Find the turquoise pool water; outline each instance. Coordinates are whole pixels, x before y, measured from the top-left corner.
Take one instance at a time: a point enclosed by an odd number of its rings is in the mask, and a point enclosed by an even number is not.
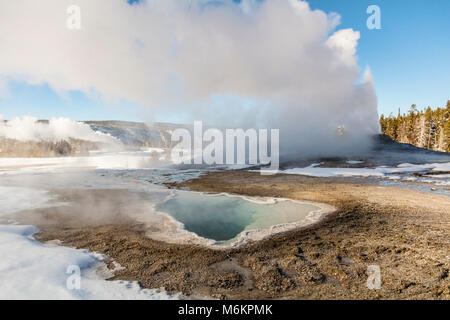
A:
[[[305,219],[308,214],[312,211],[320,209],[313,205],[294,202],[286,200],[277,201],[276,203],[256,203],[243,198],[225,195],[206,195],[201,193],[193,192],[177,191],[173,197],[166,201],[157,205],[156,210],[169,214],[178,221],[184,224],[185,229],[198,235],[204,238],[216,240],[217,242],[222,243],[235,239],[242,232],[248,230],[263,229],[267,229],[275,225],[290,223]]]

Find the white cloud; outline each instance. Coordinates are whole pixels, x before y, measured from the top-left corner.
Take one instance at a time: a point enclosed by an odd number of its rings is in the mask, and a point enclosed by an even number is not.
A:
[[[328,38],[327,44],[334,52],[339,60],[335,62],[339,64],[344,64],[350,66],[354,66],[356,63],[356,49],[358,41],[360,38],[360,33],[355,31],[351,29],[344,29],[336,32]]]

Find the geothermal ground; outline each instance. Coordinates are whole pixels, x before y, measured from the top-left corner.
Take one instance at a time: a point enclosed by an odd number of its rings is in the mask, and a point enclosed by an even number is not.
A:
[[[108,278],[113,281],[96,280],[116,284],[133,284],[131,297],[135,298],[141,287],[150,289],[165,288],[161,291],[150,291],[149,297],[158,299],[200,297],[228,299],[449,299],[450,239],[450,199],[447,179],[441,179],[439,183],[432,184],[426,180],[405,183],[390,179],[371,178],[343,177],[315,177],[293,174],[266,176],[246,170],[204,172],[200,175],[192,172],[183,172],[183,179],[167,179],[172,173],[147,174],[145,170],[67,170],[59,171],[32,167],[23,172],[3,168],[2,182],[13,188],[26,184],[29,190],[44,189],[49,191],[36,199],[48,197],[50,201],[35,202],[35,207],[27,208],[3,216],[3,224],[13,222],[37,226],[41,231],[33,236],[42,243],[88,250],[104,257],[100,262],[110,269]],[[325,204],[336,209],[327,211],[319,221],[270,235],[259,241],[249,240],[237,247],[218,247],[188,236],[166,215],[152,214],[153,204],[163,201],[171,191],[178,188],[213,193],[227,193],[251,197],[282,198]],[[382,284],[380,290],[369,290],[366,284],[368,277],[367,269],[372,265],[380,266]],[[415,172],[406,178],[424,176],[428,174]],[[444,172],[434,171],[429,176],[446,176]],[[320,168],[308,166],[315,170],[322,169],[331,174],[324,163]],[[124,285],[119,291],[122,296],[129,287]],[[404,172],[409,166],[400,166],[397,171]],[[87,265],[91,270],[95,269],[92,263]]]
[[[116,153],[95,152],[89,156],[53,158],[0,158],[0,256],[0,298],[125,299],[175,299],[198,298],[239,299],[450,299],[450,158],[448,154],[429,152],[381,139],[372,152],[363,157],[285,161],[277,175],[262,175],[254,168],[175,168],[157,160],[164,149],[154,148]],[[81,289],[69,290],[66,282],[74,265],[81,269]],[[380,267],[381,288],[374,290],[368,288],[369,271],[373,266]]]
[[[312,227],[280,234],[256,243],[250,243],[237,249],[217,250],[198,246],[169,244],[149,239],[142,225],[125,219],[115,219],[106,224],[87,226],[78,220],[75,224],[70,221],[70,217],[54,219],[44,209],[43,213],[54,223],[41,226],[42,231],[37,237],[40,241],[61,240],[64,244],[105,254],[125,268],[116,272],[113,279],[137,281],[146,288],[164,287],[168,290],[196,296],[206,296],[225,299],[450,299],[450,280],[448,275],[450,267],[449,247],[450,237],[450,198],[447,196],[367,183],[359,183],[346,179],[337,180],[294,176],[275,176],[269,177],[243,171],[213,173],[175,186],[211,192],[227,192],[257,196],[283,197],[324,202],[335,206],[337,210]],[[380,265],[383,285],[380,290],[369,290],[366,285],[368,265]],[[90,194],[95,197],[114,199],[120,203],[132,200],[120,198],[120,193],[100,190]],[[71,192],[71,197],[81,196]]]

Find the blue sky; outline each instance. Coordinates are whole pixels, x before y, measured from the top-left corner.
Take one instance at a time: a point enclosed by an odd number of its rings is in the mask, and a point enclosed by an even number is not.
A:
[[[359,63],[361,67],[370,66],[374,76],[379,106],[379,112],[387,115],[391,112],[396,113],[399,107],[403,111],[407,110],[412,103],[421,108],[429,105],[433,107],[443,106],[450,98],[450,1],[444,0],[309,0],[311,7],[323,10],[327,12],[339,12],[342,17],[342,25],[338,28],[352,28],[361,32],[361,38],[358,49]],[[366,8],[373,3],[381,8],[381,30],[369,30],[366,26]]]
[[[414,102],[420,109],[429,105],[433,107],[442,106],[450,99],[450,0],[309,0],[311,7],[329,12],[338,12],[342,17],[342,23],[339,28],[352,28],[361,32],[361,38],[358,49],[359,63],[362,69],[369,65],[374,76],[379,103],[379,112],[387,115],[392,112],[396,113],[399,107],[404,113]],[[131,102],[124,101],[109,103],[89,98],[78,92],[71,92],[61,96],[54,92],[47,85],[35,86],[19,83],[11,83],[8,96],[0,98],[0,114],[7,118],[26,115],[33,115],[39,118],[48,118],[56,116],[65,116],[76,120],[97,119],[105,119],[105,113],[111,119],[139,121],[150,117],[148,110]],[[366,26],[367,15],[366,10],[368,6],[375,4],[381,8],[382,30],[368,30]],[[159,121],[169,121],[173,119],[155,118]]]

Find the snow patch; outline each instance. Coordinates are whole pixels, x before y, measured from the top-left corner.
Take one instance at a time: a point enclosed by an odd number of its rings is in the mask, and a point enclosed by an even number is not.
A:
[[[389,175],[395,174],[419,172],[430,170],[435,171],[446,171],[450,170],[450,162],[448,163],[439,163],[416,165],[407,163],[401,164],[396,167],[390,167],[382,166],[374,168],[323,168],[319,167],[320,163],[313,164],[304,168],[296,168],[279,171],[283,174],[290,174],[303,175],[315,177],[350,177],[354,176],[367,177],[393,177]],[[398,175],[394,177],[399,177]]]
[[[171,295],[163,289],[142,289],[137,282],[121,281],[106,281],[96,272],[102,263],[102,257],[88,252],[89,251],[43,244],[36,241],[32,236],[39,230],[32,226],[0,225],[0,279],[0,299],[112,299],[116,300],[137,299],[148,299],[152,300],[169,299],[182,299],[180,294]],[[80,289],[68,290],[67,281],[75,275],[70,272],[70,266],[78,266],[81,271]]]
[[[10,187],[0,186],[0,217],[9,214],[20,211],[34,209],[48,205],[48,202],[52,199],[47,191],[18,187]]]
[[[0,299],[115,299],[119,300],[134,299],[148,299],[152,300],[167,299],[180,299],[185,298],[180,294],[169,294],[163,289],[142,289],[137,282],[121,281],[104,281],[116,271],[124,269],[118,264],[114,262],[114,270],[108,270],[104,262],[105,257],[85,250],[80,250],[59,246],[60,241],[53,241],[47,244],[42,244],[34,239],[33,235],[39,231],[36,227],[8,224],[0,224],[0,277]],[[51,198],[47,191],[26,188],[0,186],[0,216],[31,209],[48,206]],[[68,279],[73,275],[70,270],[71,266],[76,266],[81,272],[81,284],[80,289],[69,290],[67,284]]]
[[[115,153],[93,154],[92,156],[80,157],[68,157],[46,158],[0,158],[0,167],[4,170],[13,169],[11,170],[17,171],[17,169],[30,169],[34,170],[52,168],[81,168],[104,169],[128,169],[151,168],[161,166],[163,162],[159,163],[150,157],[148,152],[126,152],[122,153]]]

